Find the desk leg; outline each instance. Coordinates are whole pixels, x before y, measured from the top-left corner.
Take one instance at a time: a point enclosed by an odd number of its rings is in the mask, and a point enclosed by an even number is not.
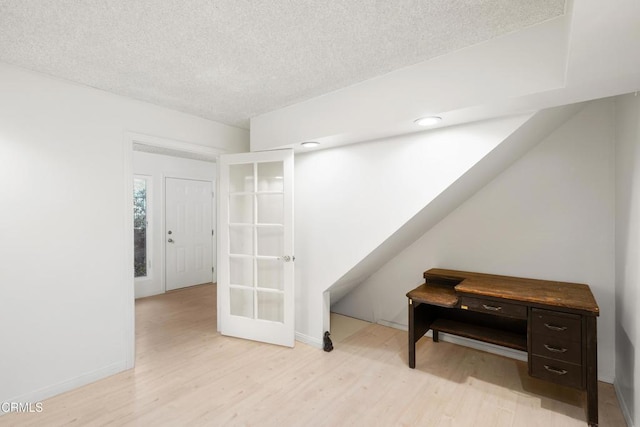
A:
[[[409,298],[408,309],[408,322],[409,326],[408,337],[408,350],[409,368],[415,368],[416,362],[416,344],[419,339],[422,338],[429,329],[433,319],[433,307],[423,303],[416,303]]]
[[[408,335],[408,360],[410,368],[415,368],[415,350],[416,346],[415,333],[415,316],[413,300],[410,297],[408,300],[408,328],[409,326]]]
[[[597,377],[597,324],[596,317],[590,316],[586,316],[586,330],[587,340],[586,357],[587,371],[586,375],[587,389],[587,411],[588,425],[591,427],[598,427],[598,400]]]

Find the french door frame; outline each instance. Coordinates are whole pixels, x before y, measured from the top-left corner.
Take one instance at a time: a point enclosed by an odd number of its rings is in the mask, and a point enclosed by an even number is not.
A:
[[[294,264],[295,259],[293,244],[293,171],[294,154],[292,149],[232,154],[221,157],[218,167],[219,196],[218,229],[219,235],[218,266],[219,270],[218,283],[218,330],[225,335],[285,346],[293,347],[295,343]],[[275,262],[282,266],[282,289],[274,292],[282,295],[282,320],[268,319],[260,316],[258,307],[259,295],[275,291],[269,286],[261,285],[257,266],[261,259],[270,263]],[[258,197],[282,195],[282,223],[272,219],[260,222]],[[281,189],[266,188],[260,189],[260,165],[268,165],[274,163],[282,163]],[[281,253],[272,253],[273,247],[261,253],[259,231],[264,228],[281,227],[282,244]],[[251,165],[252,190],[230,190],[231,167]],[[230,197],[256,197],[251,204],[251,220],[243,219],[236,223],[230,219],[231,207]],[[253,259],[252,279],[247,283],[242,282],[232,283],[230,263],[231,259]],[[232,254],[230,228],[252,229],[252,248],[248,254],[246,248]],[[232,288],[244,292],[253,292],[252,302],[253,308],[251,316],[232,312]]]

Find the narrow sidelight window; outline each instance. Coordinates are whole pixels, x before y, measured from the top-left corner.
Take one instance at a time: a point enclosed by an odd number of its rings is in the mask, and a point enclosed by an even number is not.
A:
[[[134,277],[139,278],[146,277],[148,268],[148,240],[147,236],[148,222],[148,182],[146,178],[134,178],[134,191],[133,195],[134,199],[134,255]]]

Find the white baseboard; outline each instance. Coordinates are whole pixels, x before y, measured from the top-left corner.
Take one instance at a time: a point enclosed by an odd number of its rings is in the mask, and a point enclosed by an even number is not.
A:
[[[135,295],[135,299],[145,298],[153,296],[160,295],[166,293],[163,290],[159,291],[156,289],[149,290],[145,289],[136,289]]]
[[[634,427],[634,424],[630,414],[629,408],[627,406],[625,402],[622,398],[622,394],[619,388],[617,381],[614,380],[613,383],[614,389],[616,393],[618,402],[619,402],[622,412],[628,427]]]
[[[57,395],[77,388],[126,370],[126,362],[122,361],[97,370],[83,374],[77,377],[70,379],[26,393],[8,400],[8,402],[29,403],[36,403]],[[3,414],[0,410],[0,415]]]
[[[296,341],[321,349],[323,348],[323,344],[322,340],[314,338],[304,334],[297,332],[296,331],[295,336]]]
[[[390,321],[382,320],[377,320],[375,323],[385,326],[405,331],[409,331],[407,325],[402,324]]]

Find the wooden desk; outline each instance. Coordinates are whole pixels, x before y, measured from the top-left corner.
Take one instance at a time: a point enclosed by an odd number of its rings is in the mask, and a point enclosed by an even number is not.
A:
[[[589,426],[598,426],[597,373],[597,335],[596,324],[599,308],[588,285],[530,279],[439,269],[431,269],[423,273],[426,283],[407,293],[409,321],[409,367],[415,368],[415,344],[430,328],[433,333],[433,341],[438,343],[438,333],[443,332],[528,352],[528,372],[530,376],[586,391],[587,397],[587,415]]]

